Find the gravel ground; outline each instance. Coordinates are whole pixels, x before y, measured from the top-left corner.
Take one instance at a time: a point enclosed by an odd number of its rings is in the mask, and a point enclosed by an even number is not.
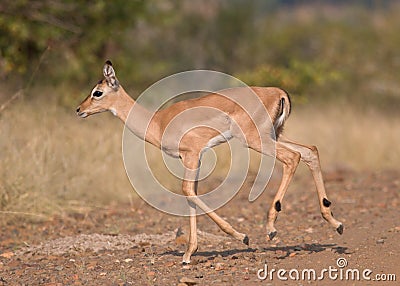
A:
[[[205,216],[198,217],[199,237],[199,251],[195,254],[191,265],[181,265],[188,229],[187,219],[161,213],[138,199],[133,204],[109,205],[102,208],[89,208],[85,211],[56,216],[46,221],[32,223],[24,222],[2,226],[0,236],[0,285],[230,285],[301,285],[310,284],[327,285],[341,283],[348,285],[398,285],[400,278],[399,264],[400,228],[399,196],[400,192],[400,173],[395,171],[368,173],[346,172],[326,173],[326,184],[333,212],[346,226],[343,236],[338,235],[320,216],[313,184],[309,177],[297,179],[285,198],[276,225],[279,234],[271,241],[267,241],[265,227],[266,211],[274,194],[268,190],[252,204],[247,201],[248,192],[243,191],[217,212],[241,232],[248,233],[250,240],[249,247],[225,235]],[[351,271],[355,269],[362,275],[366,268],[373,272],[367,276],[372,280],[353,281]],[[315,269],[316,279],[320,278],[322,269],[330,269],[332,278],[338,275],[336,280],[330,279],[326,271],[322,280],[314,281],[313,273],[308,280],[306,269]],[[395,274],[397,282],[389,281],[376,282],[377,278],[394,279],[387,274]],[[287,281],[278,278],[278,269],[285,269],[279,272]],[[264,277],[266,267],[270,275]],[[346,281],[346,272],[351,277]],[[297,272],[300,278],[295,280]]]

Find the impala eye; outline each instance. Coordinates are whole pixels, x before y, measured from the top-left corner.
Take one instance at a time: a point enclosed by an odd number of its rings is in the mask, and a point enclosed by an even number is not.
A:
[[[101,91],[97,91],[99,90],[95,91],[93,94],[93,97],[99,97],[103,95],[103,92]]]

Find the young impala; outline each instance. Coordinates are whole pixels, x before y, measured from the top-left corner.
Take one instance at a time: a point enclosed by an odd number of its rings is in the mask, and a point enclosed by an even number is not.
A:
[[[313,176],[317,191],[322,217],[333,226],[339,234],[343,234],[343,224],[334,218],[330,210],[331,203],[327,197],[322,176],[317,148],[293,142],[281,136],[283,126],[291,111],[290,99],[287,93],[281,89],[272,87],[251,87],[251,91],[256,95],[259,100],[258,104],[247,104],[246,111],[234,100],[216,93],[211,93],[203,97],[178,102],[164,109],[158,110],[153,114],[143,107],[139,106],[126,92],[117,80],[111,61],[106,61],[103,70],[104,78],[95,86],[90,94],[80,105],[76,111],[79,116],[84,118],[90,115],[105,111],[110,111],[128,125],[130,130],[142,139],[160,148],[170,155],[181,158],[185,168],[182,191],[187,198],[190,210],[190,230],[188,246],[183,258],[183,263],[190,263],[191,256],[197,249],[196,206],[201,209],[226,233],[248,245],[249,241],[248,236],[237,231],[227,222],[210,209],[197,195],[196,175],[198,171],[201,153],[205,148],[210,148],[225,142],[232,138],[239,138],[247,147],[268,155],[272,154],[262,147],[262,140],[267,140],[273,145],[276,157],[283,165],[283,175],[281,183],[269,209],[266,228],[269,239],[273,239],[277,232],[274,223],[281,209],[283,197],[294,174],[300,160],[307,164]],[[178,115],[186,110],[194,109],[198,107],[205,107],[218,110],[226,115],[222,123],[216,123],[217,117],[204,112],[190,118],[194,127],[197,122],[202,122],[195,128],[188,129],[182,134],[182,130],[165,132],[170,122]],[[230,89],[228,93],[233,98],[240,99],[247,95],[244,87]],[[127,124],[128,114],[135,104],[134,110],[136,121]],[[267,110],[271,121],[257,115],[260,110]],[[139,121],[142,117],[145,123],[150,117],[148,126]],[[261,133],[267,136],[261,136],[258,129],[261,125]],[[249,110],[254,116],[249,115]]]

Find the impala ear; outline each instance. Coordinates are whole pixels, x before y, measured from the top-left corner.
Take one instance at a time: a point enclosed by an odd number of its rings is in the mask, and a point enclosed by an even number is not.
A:
[[[116,80],[115,72],[112,66],[112,64],[110,60],[107,60],[103,68],[103,73],[108,85],[112,88],[114,89],[118,89],[119,85],[119,83],[117,79]]]

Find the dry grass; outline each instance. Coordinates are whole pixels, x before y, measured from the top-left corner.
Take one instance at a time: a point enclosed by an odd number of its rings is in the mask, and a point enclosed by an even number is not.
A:
[[[398,146],[400,139],[400,117],[393,115],[384,115],[374,110],[360,111],[350,106],[333,106],[321,109],[310,106],[302,109],[294,109],[293,113],[287,122],[285,134],[290,138],[306,144],[312,144],[318,146],[322,164],[328,168],[348,168],[356,170],[374,170],[397,169],[400,161],[400,150]]]
[[[79,119],[75,114],[73,109],[69,110],[59,107],[54,101],[46,102],[42,100],[35,101],[19,100],[0,115],[0,148],[1,152],[0,173],[0,210],[4,212],[26,212],[44,215],[63,212],[72,209],[90,207],[112,200],[128,200],[133,193],[126,178],[120,151],[122,126],[109,115],[105,114],[96,118],[85,120]],[[19,216],[15,214],[2,214],[2,218],[7,220],[11,216]],[[36,217],[28,215],[26,217]]]
[[[20,99],[0,114],[0,148],[1,152],[0,171],[0,217],[3,222],[18,218],[27,218],[46,217],[56,213],[61,215],[70,211],[78,211],[104,205],[112,201],[129,201],[135,194],[125,174],[121,152],[122,124],[110,114],[101,114],[85,120],[76,117],[73,109],[60,108],[54,101]],[[398,145],[400,141],[400,119],[382,115],[371,111],[366,113],[356,112],[349,107],[322,109],[309,108],[295,109],[287,125],[286,132],[287,136],[301,142],[314,144],[319,147],[322,161],[325,168],[350,168],[358,170],[367,170],[397,168],[397,164],[400,160]],[[229,161],[226,160],[217,164],[222,171],[216,171],[211,178],[224,176]],[[179,188],[180,184],[179,180],[164,179],[165,183],[168,187]],[[159,155],[155,152],[151,157],[155,163]],[[218,153],[226,152],[226,147],[221,147]],[[159,175],[164,173],[161,169],[157,171]]]

